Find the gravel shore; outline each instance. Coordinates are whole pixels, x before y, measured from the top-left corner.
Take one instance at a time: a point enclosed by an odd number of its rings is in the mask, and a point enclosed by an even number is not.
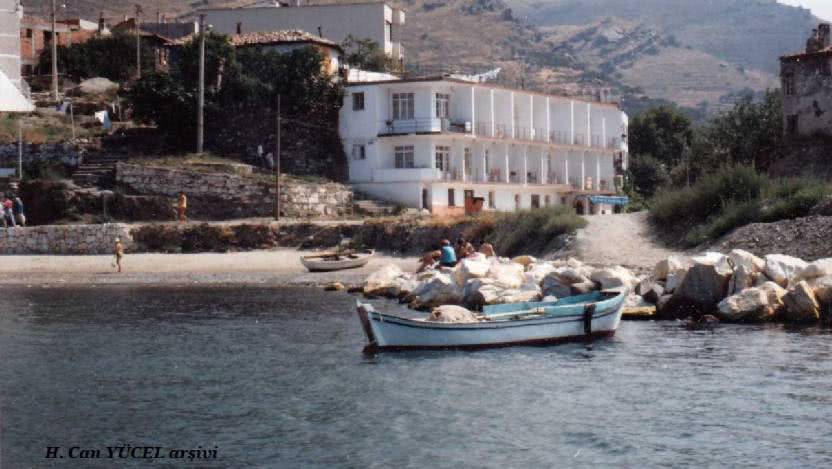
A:
[[[313,252],[288,249],[281,250],[225,253],[173,254],[127,254],[123,260],[124,272],[116,273],[113,264],[113,256],[106,255],[90,256],[0,256],[0,285],[73,285],[80,286],[109,285],[182,285],[205,284],[291,286],[311,285],[317,286],[340,282],[346,285],[361,284],[368,275],[383,265],[392,263],[407,271],[415,271],[418,263],[416,258],[376,255],[365,267],[331,273],[309,273],[300,262],[299,257]]]

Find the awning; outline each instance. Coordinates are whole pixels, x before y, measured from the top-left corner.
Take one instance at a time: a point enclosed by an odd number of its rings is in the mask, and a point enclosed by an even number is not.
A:
[[[629,198],[625,196],[587,196],[589,201],[594,204],[617,205],[623,206],[629,204]]]
[[[25,113],[34,111],[36,109],[7,76],[0,70],[0,112],[14,112]]]

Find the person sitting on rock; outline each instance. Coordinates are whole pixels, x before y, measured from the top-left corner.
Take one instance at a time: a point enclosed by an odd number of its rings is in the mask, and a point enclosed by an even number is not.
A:
[[[462,259],[467,257],[471,254],[475,252],[472,244],[466,241],[464,237],[460,237],[457,241],[455,252],[457,259]]]
[[[454,249],[451,245],[450,240],[444,239],[441,243],[441,248],[440,265],[446,267],[454,267],[457,262],[457,257]]]
[[[442,252],[434,247],[433,249],[425,253],[420,260],[420,265],[417,271],[417,274],[434,268],[442,256]]]

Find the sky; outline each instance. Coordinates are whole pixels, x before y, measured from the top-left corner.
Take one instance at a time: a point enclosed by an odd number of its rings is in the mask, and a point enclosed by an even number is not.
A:
[[[822,19],[832,21],[832,0],[778,0],[780,3],[797,6],[802,6],[811,9],[815,15]]]

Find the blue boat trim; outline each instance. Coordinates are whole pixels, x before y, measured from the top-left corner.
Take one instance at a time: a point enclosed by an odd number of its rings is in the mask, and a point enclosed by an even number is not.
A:
[[[495,348],[501,348],[521,346],[540,346],[591,341],[597,339],[610,338],[615,335],[615,331],[603,331],[599,332],[593,332],[590,336],[582,335],[542,339],[527,340],[511,342],[480,344],[473,344],[449,346],[379,346],[375,344],[370,344],[364,347],[364,353],[371,353],[386,351],[431,350],[479,350]]]
[[[513,320],[509,319],[505,320],[488,322],[468,323],[438,323],[414,320],[384,314],[377,312],[369,312],[368,316],[371,321],[382,322],[388,322],[407,327],[420,329],[455,330],[474,330],[495,329],[517,327],[538,326],[542,324],[557,324],[573,322],[583,322],[583,312],[577,314],[565,316],[553,316],[519,320]],[[598,314],[592,316],[593,319],[599,319],[616,313],[615,309]]]

